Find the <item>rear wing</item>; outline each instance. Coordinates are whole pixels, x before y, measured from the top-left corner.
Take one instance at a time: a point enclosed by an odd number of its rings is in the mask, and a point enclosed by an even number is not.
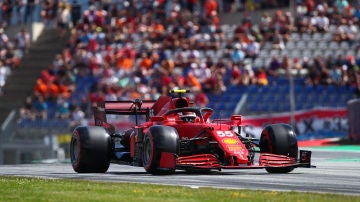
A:
[[[105,113],[107,114],[128,115],[137,115],[137,114],[141,115],[145,115],[149,114],[150,117],[150,112],[153,106],[156,101],[152,100],[141,100],[137,99],[134,101],[107,101],[103,102],[102,105],[103,106],[99,106],[100,102],[97,106],[103,108]]]
[[[138,124],[137,117],[137,115],[145,115],[147,120],[151,117],[153,113],[152,111],[153,106],[156,101],[152,100],[143,100],[137,99],[133,101],[109,101],[101,102],[97,103],[97,106],[93,107],[94,118],[95,124],[96,126],[100,126],[104,128],[111,134],[115,129],[112,125],[107,122],[106,114],[125,115],[135,115],[136,117],[136,125]]]

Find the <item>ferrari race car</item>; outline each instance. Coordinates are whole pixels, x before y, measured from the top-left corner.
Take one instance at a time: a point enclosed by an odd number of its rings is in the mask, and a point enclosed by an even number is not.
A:
[[[205,107],[195,107],[188,97],[183,96],[189,90],[172,90],[169,96],[162,96],[156,101],[143,100],[137,99],[133,101],[107,101],[100,103],[93,109],[94,115],[94,126],[79,126],[73,132],[70,147],[71,164],[75,172],[82,173],[103,173],[108,170],[110,163],[126,164],[133,166],[141,166],[150,174],[172,174],[175,170],[196,171],[205,171],[227,169],[264,169],[270,173],[287,173],[298,167],[311,167],[311,151],[298,150],[297,138],[291,126],[286,124],[272,124],[264,127],[259,138],[255,138],[243,132],[246,125],[242,125],[242,115],[233,115],[227,119],[212,119],[213,109]],[[117,115],[133,117],[135,123],[130,128],[116,128],[108,119]]]

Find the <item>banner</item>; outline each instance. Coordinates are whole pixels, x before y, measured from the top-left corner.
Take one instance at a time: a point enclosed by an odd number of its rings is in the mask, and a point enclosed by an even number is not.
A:
[[[262,128],[269,124],[280,123],[284,123],[292,125],[296,134],[297,134],[298,140],[305,140],[318,139],[340,137],[344,137],[348,136],[349,129],[348,112],[346,108],[315,108],[315,109],[300,111],[296,111],[293,116],[295,124],[291,124],[291,116],[289,112],[285,113],[279,113],[270,115],[248,116],[243,116],[243,123],[246,124],[252,125],[252,127],[248,128],[246,132],[250,133],[257,138],[259,138],[261,133]]]

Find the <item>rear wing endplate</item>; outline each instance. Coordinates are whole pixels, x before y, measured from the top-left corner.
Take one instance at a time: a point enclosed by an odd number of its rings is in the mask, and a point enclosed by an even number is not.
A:
[[[114,131],[115,130],[113,126],[107,122],[106,114],[125,115],[146,115],[146,116],[147,121],[152,115],[153,114],[152,109],[153,106],[156,101],[150,100],[143,100],[137,99],[134,101],[109,101],[101,102],[97,103],[97,106],[93,107],[95,125],[100,126],[106,129],[110,133]],[[136,126],[137,124],[137,117],[136,119]]]

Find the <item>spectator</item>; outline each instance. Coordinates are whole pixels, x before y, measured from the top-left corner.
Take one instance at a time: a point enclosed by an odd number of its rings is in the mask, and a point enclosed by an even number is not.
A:
[[[303,3],[305,5],[306,9],[306,14],[309,15],[315,10],[316,6],[315,1],[313,0],[304,0]]]
[[[210,16],[211,16],[212,12],[217,10],[218,9],[218,5],[216,1],[214,0],[205,0],[204,7],[205,8],[204,11],[205,11],[204,13],[205,17]]]
[[[295,19],[295,30],[300,33],[307,33],[309,28],[309,21],[310,21],[308,17],[305,15],[298,15]]]
[[[4,94],[3,89],[4,85],[5,87],[6,81],[8,77],[11,73],[11,71],[9,67],[8,66],[4,66],[6,65],[0,60],[0,96]]]
[[[284,56],[281,63],[280,67],[277,72],[277,74],[282,75],[288,77],[291,72],[292,65],[291,64],[291,60],[286,56]]]
[[[342,68],[341,66],[337,66],[333,65],[330,69],[329,73],[330,79],[329,83],[332,84],[336,84],[334,85],[340,86],[342,83]]]
[[[340,12],[344,12],[345,9],[348,8],[349,4],[350,3],[346,0],[336,0],[334,4],[334,6],[336,6],[339,10]]]
[[[242,84],[246,86],[248,85],[255,84],[256,84],[256,81],[254,80],[255,76],[254,78],[254,73],[252,69],[251,68],[247,66],[247,67],[244,68],[244,73],[242,75]]]
[[[36,5],[39,4],[39,0],[27,0],[27,2],[25,3],[26,0],[21,0],[23,1],[24,1],[24,6],[25,8],[23,20],[24,23],[31,22],[33,21],[33,19],[35,8]],[[28,21],[29,19],[30,17],[30,21]],[[20,1],[22,1],[20,0],[18,0]]]
[[[360,19],[360,5],[356,5],[353,11],[353,13],[355,24],[359,25]]]
[[[25,101],[22,107],[19,109],[20,119],[31,120],[35,120],[36,116],[36,114],[34,112],[34,101],[32,97],[33,96],[28,96]]]
[[[50,22],[54,19],[54,15],[56,15],[56,13],[54,13],[54,9],[56,9],[56,4],[53,2],[56,0],[43,0],[42,3],[42,7],[41,16],[43,20],[44,21],[46,26],[50,25]]]
[[[297,77],[298,76],[299,78],[303,78],[307,73],[307,69],[305,68],[303,68],[303,66],[300,61],[299,58],[294,58],[293,61],[293,70]]]
[[[30,45],[30,35],[26,29],[24,27],[22,30],[15,35],[15,48],[19,50],[20,50],[22,55],[26,54],[28,52]]]
[[[348,43],[350,47],[354,44],[356,40],[356,36],[358,29],[356,25],[351,21],[349,21],[347,26],[345,28],[345,39]]]
[[[317,3],[316,8],[317,12],[321,13],[325,13],[325,14],[329,13],[329,5],[326,0],[318,0]]]
[[[257,84],[263,86],[264,86],[268,85],[268,81],[267,76],[265,70],[261,67],[257,69],[255,73],[256,83]]]
[[[260,44],[256,41],[254,37],[249,37],[249,43],[246,48],[246,57],[248,58],[252,58],[250,59],[255,60],[260,52]]]
[[[17,23],[18,24],[22,24],[23,22],[23,15],[25,11],[26,4],[28,3],[27,0],[15,0],[14,3],[16,9]]]
[[[282,35],[280,34],[278,30],[275,30],[275,31],[270,40],[271,40],[272,44],[272,47],[275,49],[280,50],[284,50],[285,46],[285,42]]]
[[[320,12],[318,16],[312,18],[312,24],[315,26],[316,32],[321,32],[323,33],[328,32],[329,28],[330,22],[328,18],[325,14],[324,12]]]
[[[209,98],[208,97],[204,92],[200,91],[195,91],[194,94],[195,92],[194,98],[194,102],[196,106],[204,107],[208,106],[209,102]]]
[[[48,105],[45,100],[44,97],[40,96],[37,96],[35,101],[34,104],[34,109],[35,117],[38,119],[43,120],[45,120],[49,117],[47,116],[48,110]]]
[[[0,28],[0,47],[3,48],[8,47],[9,45],[9,39],[6,33],[5,33],[3,28]]]
[[[272,34],[271,33],[270,31],[272,19],[270,15],[268,14],[270,13],[264,12],[260,20],[259,26],[261,34],[266,35],[263,37],[268,38],[268,35]]]
[[[61,38],[64,37],[66,32],[69,27],[71,18],[70,13],[70,9],[71,9],[70,5],[66,2],[62,2],[59,6],[58,14],[57,19],[57,26],[59,34],[59,35]]]
[[[57,103],[56,109],[57,107],[56,117],[62,120],[68,120],[66,119],[70,118],[70,113],[69,104],[68,100],[64,97],[60,96],[58,96]]]
[[[79,126],[86,125],[88,125],[88,122],[85,115],[85,112],[81,110],[82,109],[78,106],[76,106],[74,110],[71,113],[71,121],[70,126],[71,128],[75,128]]]
[[[267,73],[269,76],[276,77],[277,75],[277,73],[280,68],[281,64],[279,60],[277,55],[274,55],[271,60],[269,66]]]
[[[238,65],[233,65],[230,73],[230,84],[235,85],[239,85],[241,84],[241,80],[242,74],[240,69]]]
[[[237,64],[244,60],[245,58],[245,54],[243,50],[242,51],[240,43],[236,43],[234,46],[234,49],[231,54],[231,58],[233,63]]]
[[[187,87],[188,85],[192,90],[193,91],[197,91],[202,90],[202,88],[201,84],[199,80],[194,74],[193,72],[189,72],[187,75],[186,80]]]
[[[75,27],[76,25],[79,21],[81,17],[81,5],[76,1],[78,0],[74,0],[71,6],[71,11],[70,13],[71,17],[72,27]],[[116,8],[116,6],[112,6],[115,8]]]
[[[16,53],[15,55],[15,49],[14,51],[13,45],[8,45],[10,46],[6,47],[5,51],[1,52],[4,54],[1,56],[4,61],[5,65],[11,68],[11,69],[15,69],[15,68],[19,67],[20,63],[20,55],[19,57]]]
[[[6,26],[10,25],[10,23],[13,11],[13,5],[11,1],[12,0],[3,0],[2,4],[1,5],[1,12],[3,24],[3,26],[7,27]]]

